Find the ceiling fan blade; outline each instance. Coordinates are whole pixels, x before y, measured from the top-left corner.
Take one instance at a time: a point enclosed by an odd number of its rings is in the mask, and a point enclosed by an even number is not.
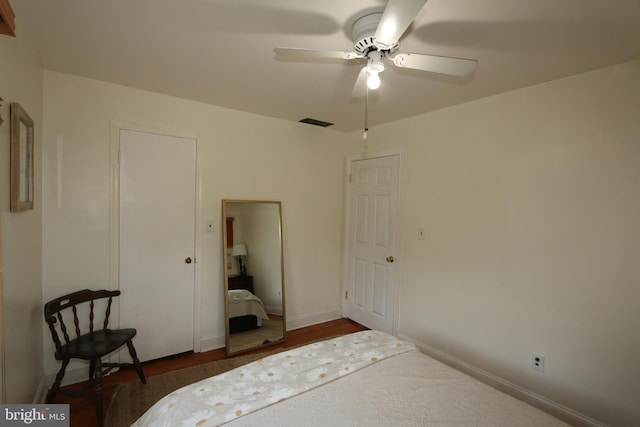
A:
[[[421,54],[407,53],[399,53],[390,58],[397,67],[407,68],[431,72],[459,76],[466,76],[472,73],[475,69],[478,61],[470,59],[447,57]]]
[[[306,58],[340,59],[345,59],[347,60],[361,58],[365,55],[352,51],[336,51],[316,49],[282,47],[278,47],[273,50],[278,55],[295,57]]]
[[[389,0],[376,30],[375,37],[376,46],[382,49],[390,49],[396,44],[412,22],[415,17],[425,4],[427,0]]]
[[[367,70],[365,65],[361,70],[354,84],[353,89],[351,94],[351,98],[358,98],[366,96],[366,90]]]

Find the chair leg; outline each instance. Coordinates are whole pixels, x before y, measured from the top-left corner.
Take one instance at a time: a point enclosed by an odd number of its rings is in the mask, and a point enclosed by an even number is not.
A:
[[[102,362],[100,358],[96,358],[95,361],[95,381],[96,409],[97,423],[98,427],[103,427],[103,396],[102,373]]]
[[[141,364],[137,356],[137,353],[133,344],[131,340],[129,340],[128,342],[127,340],[127,345],[129,352],[130,355],[132,359],[136,370],[142,383],[146,385],[146,379],[143,372]]]
[[[96,363],[94,359],[92,359],[91,361],[90,359],[89,376],[89,381],[91,381],[94,379],[95,373],[95,365]]]
[[[45,402],[48,404],[52,403],[58,390],[60,387],[61,380],[63,379],[67,365],[69,364],[69,359],[64,359],[62,362],[62,366],[57,374],[54,382],[52,386],[49,390],[47,394]]]

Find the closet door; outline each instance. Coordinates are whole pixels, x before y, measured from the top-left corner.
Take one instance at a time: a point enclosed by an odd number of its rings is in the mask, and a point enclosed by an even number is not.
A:
[[[120,299],[120,327],[132,327],[137,329],[138,333],[134,341],[139,357],[143,361],[192,350],[194,338],[195,231],[196,181],[196,141],[192,139],[124,130],[120,130],[119,199],[120,214],[119,247],[119,287],[122,292]]]

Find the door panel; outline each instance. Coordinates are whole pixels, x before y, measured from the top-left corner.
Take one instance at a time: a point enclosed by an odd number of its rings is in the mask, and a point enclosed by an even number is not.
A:
[[[120,168],[119,173],[120,201],[119,286],[122,292],[120,299],[120,327],[135,327],[138,333],[134,341],[139,357],[143,361],[183,352],[193,349],[193,325],[195,270],[193,261],[195,248],[196,140],[148,133],[120,130]]]
[[[388,276],[388,269],[386,265],[374,264],[373,268],[374,276],[372,281],[373,283],[373,296],[372,313],[383,318],[386,316],[387,312],[387,286],[389,281]]]
[[[366,294],[366,275],[367,261],[363,259],[354,259],[354,280],[354,288],[352,302],[354,304],[361,310],[365,310]]]
[[[390,207],[391,201],[389,195],[377,195],[375,199],[376,219],[375,243],[378,248],[391,250],[390,245],[389,227]]]
[[[368,233],[368,197],[364,195],[356,196],[355,211],[356,220],[355,227],[355,241],[360,244],[366,244]]]
[[[386,157],[353,161],[351,165],[350,218],[350,230],[348,254],[349,260],[349,278],[347,298],[347,316],[370,328],[392,333],[394,319],[396,276],[396,265],[394,260],[396,248],[399,182],[399,155]]]

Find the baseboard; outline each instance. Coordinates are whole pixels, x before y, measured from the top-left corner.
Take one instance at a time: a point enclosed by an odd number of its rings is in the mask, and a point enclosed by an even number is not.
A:
[[[544,411],[576,427],[605,427],[606,425],[598,421],[535,393],[520,386],[497,376],[456,358],[450,355],[402,334],[398,334],[399,338],[412,342],[422,351],[428,355],[489,385],[512,396]]]
[[[314,325],[325,322],[342,318],[340,310],[323,313],[317,313],[313,315],[294,319],[287,318],[286,327],[287,331]],[[226,346],[225,336],[216,336],[214,337],[209,337],[201,339],[201,351],[204,352],[222,348]]]
[[[69,385],[89,380],[88,379],[89,366],[87,362],[86,366],[79,365],[67,367],[62,381],[61,386]],[[45,389],[48,389],[53,383],[57,374],[57,371],[52,373],[47,373],[44,378],[45,382]]]
[[[218,336],[214,337],[203,338],[201,341],[201,352],[205,352],[225,347],[226,345],[226,341],[224,336]]]
[[[47,381],[47,377],[43,372],[32,403],[35,404],[41,404],[45,403],[46,395],[48,391]]]
[[[342,318],[343,317],[339,309],[334,311],[322,313],[317,313],[310,316],[301,317],[292,319],[293,318],[287,317],[286,326],[287,331],[293,330],[326,322]]]
[[[282,307],[280,306],[271,306],[265,305],[264,310],[265,308],[266,313],[271,314],[282,316]]]

